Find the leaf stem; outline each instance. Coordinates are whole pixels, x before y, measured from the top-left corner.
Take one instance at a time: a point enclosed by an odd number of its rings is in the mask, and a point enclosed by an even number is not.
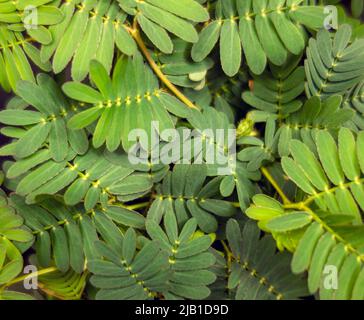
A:
[[[231,202],[232,206],[236,208],[240,208],[240,203],[238,202]]]
[[[301,210],[309,214],[313,220],[320,224],[320,225],[324,230],[328,232],[336,239],[344,244],[347,251],[349,251],[356,255],[358,259],[362,262],[364,262],[364,255],[361,254],[355,247],[336,232],[309,207],[307,206],[305,202],[300,202],[298,203],[292,203],[284,205],[285,210],[286,209],[292,209]]]
[[[271,184],[282,199],[283,203],[286,204],[290,204],[291,202],[288,198],[275,180],[270,173],[267,168],[263,167],[262,166],[261,171],[262,173]]]
[[[23,275],[18,277],[3,285],[0,289],[0,291],[1,291],[12,285],[23,281],[26,279],[31,278],[50,273],[57,271],[57,268],[55,267],[50,267],[32,273]]]
[[[138,45],[143,54],[151,67],[155,73],[159,78],[173,94],[190,108],[199,110],[199,108],[195,105],[181,92],[173,85],[163,73],[153,59],[150,54],[141,37],[136,18],[134,21],[133,28],[126,28],[130,33]]]
[[[137,204],[124,206],[124,208],[128,209],[129,210],[134,210],[146,207],[150,204],[149,200],[148,202],[138,203]]]
[[[226,253],[227,263],[228,272],[230,272],[231,268],[231,266],[233,255],[228,246],[224,240],[222,240],[221,243]]]
[[[17,46],[22,46],[26,43],[28,42],[32,42],[36,41],[32,38],[26,38],[15,42],[11,42],[6,45],[2,46],[0,46],[0,51],[7,49],[16,47]]]

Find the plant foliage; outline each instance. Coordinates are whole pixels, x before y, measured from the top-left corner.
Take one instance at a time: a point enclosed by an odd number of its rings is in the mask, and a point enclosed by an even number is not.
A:
[[[364,53],[363,0],[67,0],[0,0],[0,91],[2,108],[0,112],[1,135],[0,246],[0,300],[50,299],[69,300],[174,300],[187,299],[272,300],[309,299],[364,300]],[[37,291],[19,290],[20,283],[37,277]]]

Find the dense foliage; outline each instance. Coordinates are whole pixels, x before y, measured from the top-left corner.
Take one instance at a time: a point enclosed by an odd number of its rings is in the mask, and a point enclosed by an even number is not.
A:
[[[313,299],[364,299],[364,28],[361,20],[364,10],[364,0],[15,0],[0,0],[0,90],[5,93],[0,113],[1,133],[4,143],[0,150],[2,161],[0,200],[0,300],[44,298],[66,299]],[[29,265],[36,266],[37,290],[17,289],[24,279],[31,282],[23,270]],[[135,128],[143,133],[134,142],[130,138]],[[218,162],[218,155],[226,156],[227,163]],[[131,154],[141,161],[131,162]]]

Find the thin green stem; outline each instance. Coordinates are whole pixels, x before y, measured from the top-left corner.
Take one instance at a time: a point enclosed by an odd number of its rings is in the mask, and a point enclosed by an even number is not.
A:
[[[321,197],[322,195],[332,193],[339,189],[349,189],[353,186],[356,185],[360,185],[364,183],[364,178],[360,179],[359,178],[354,181],[351,181],[347,183],[344,183],[338,186],[333,187],[327,190],[318,193],[308,197],[307,199],[303,201],[305,205],[309,205],[311,203],[315,200]]]
[[[294,209],[298,210],[303,211],[309,214],[314,221],[320,224],[320,225],[324,230],[328,232],[336,239],[344,244],[345,244],[346,250],[356,255],[361,262],[364,262],[364,256],[349,243],[336,232],[324,221],[310,208],[304,203],[306,202],[301,202],[297,203],[292,203],[285,205],[284,206],[285,209]]]
[[[7,49],[16,47],[17,46],[23,46],[25,43],[34,42],[34,39],[32,38],[26,38],[21,40],[9,43],[8,44],[4,46],[0,46],[0,51]]]
[[[238,202],[232,202],[231,205],[232,203],[233,207],[238,208],[240,208],[240,203]]]
[[[282,199],[283,203],[286,204],[290,204],[291,202],[288,198],[270,173],[267,168],[263,167],[262,166],[261,171],[262,173],[271,184]]]
[[[145,202],[132,205],[124,206],[123,207],[129,210],[134,210],[147,207],[150,203],[149,201],[147,202]]]
[[[134,39],[154,72],[165,85],[173,94],[190,108],[199,110],[199,108],[195,105],[181,92],[173,85],[163,73],[153,59],[144,43],[143,39],[141,37],[137,22],[135,18],[133,28],[129,28],[127,29]]]
[[[227,263],[228,272],[230,272],[231,268],[231,266],[233,255],[231,251],[228,246],[224,240],[222,240],[221,243],[226,253]]]
[[[0,286],[0,291],[4,290],[5,289],[10,286],[23,281],[26,279],[37,277],[46,274],[51,273],[57,271],[57,268],[55,267],[50,267],[32,273],[23,275],[16,278],[5,284],[1,287]]]

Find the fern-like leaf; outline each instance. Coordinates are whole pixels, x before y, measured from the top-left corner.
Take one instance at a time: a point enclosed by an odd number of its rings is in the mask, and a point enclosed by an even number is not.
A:
[[[320,30],[317,35],[317,39],[311,38],[307,50],[307,59],[305,62],[306,78],[307,76],[306,92],[308,97],[315,96],[326,98],[330,95],[337,94],[344,94],[347,90],[360,82],[363,78],[364,53],[363,55],[364,40],[356,40],[350,44],[352,30],[349,25],[342,25],[336,33],[333,39],[331,39],[330,32],[324,29]]]
[[[323,7],[301,5],[303,1],[263,0],[251,1],[231,0],[217,1],[215,18],[201,32],[199,40],[192,49],[192,56],[195,61],[201,61],[208,55],[220,38],[220,51],[222,67],[227,76],[234,76],[240,68],[242,47],[249,67],[254,74],[261,74],[264,70],[268,60],[276,65],[281,65],[285,63],[289,53],[298,55],[304,50],[306,37],[305,32],[302,26],[314,29],[320,28],[323,24],[324,16]]]
[[[260,233],[254,222],[250,221],[246,223],[243,229],[241,230],[237,221],[232,219],[228,222],[226,231],[233,258],[227,287],[231,290],[236,288],[235,299],[240,300],[280,300],[285,299],[290,300],[299,298],[307,295],[307,288],[304,279],[294,275],[290,271],[290,255],[286,253],[275,253],[275,242],[268,236],[260,237]],[[286,277],[280,277],[283,272]]]

